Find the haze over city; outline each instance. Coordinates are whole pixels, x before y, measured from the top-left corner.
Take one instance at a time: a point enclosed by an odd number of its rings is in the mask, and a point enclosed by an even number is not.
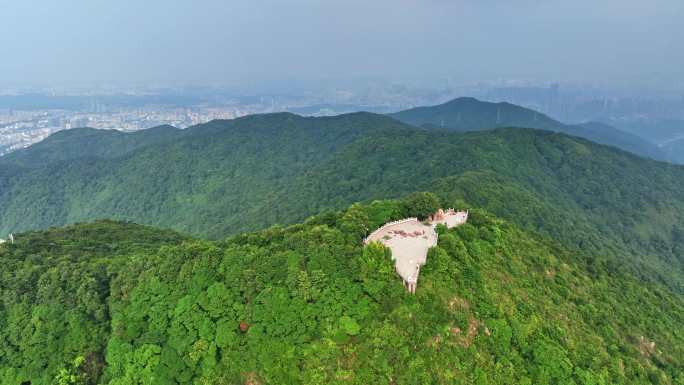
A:
[[[325,80],[380,79],[416,84],[465,83],[509,79],[543,82],[568,82],[626,87],[681,88],[684,71],[684,3],[679,0],[575,0],[506,0],[428,0],[362,0],[292,1],[259,0],[139,1],[40,0],[27,2],[4,0],[0,2],[0,44],[3,54],[0,63],[0,85],[93,85],[104,84],[131,85],[234,85],[280,91]]]

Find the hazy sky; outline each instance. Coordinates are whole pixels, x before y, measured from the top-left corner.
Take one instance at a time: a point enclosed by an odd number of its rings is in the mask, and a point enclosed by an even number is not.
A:
[[[138,83],[155,84],[229,84],[238,82],[301,79],[380,77],[395,80],[425,81],[446,78],[461,82],[512,78],[533,80],[616,83],[684,82],[684,0],[139,0],[0,0],[0,84]]]

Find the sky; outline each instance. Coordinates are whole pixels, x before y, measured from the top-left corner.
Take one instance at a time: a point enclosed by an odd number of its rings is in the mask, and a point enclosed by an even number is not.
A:
[[[253,82],[318,81],[329,79],[373,78],[417,82],[449,81],[464,83],[505,79],[517,79],[544,82],[572,82],[622,85],[639,84],[684,85],[684,0],[191,0],[0,0],[0,84],[52,85],[103,84],[229,85]]]

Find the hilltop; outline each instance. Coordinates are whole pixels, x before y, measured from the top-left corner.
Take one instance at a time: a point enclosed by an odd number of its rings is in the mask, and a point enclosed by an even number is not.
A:
[[[659,285],[645,285],[632,275],[586,264],[593,256],[571,249],[472,207],[469,223],[450,230],[441,228],[438,245],[430,251],[416,295],[407,293],[395,272],[387,250],[377,244],[362,246],[363,236],[383,223],[414,214],[416,207],[434,209],[424,201],[451,206],[460,204],[419,194],[399,201],[379,201],[309,218],[302,224],[239,235],[220,242],[200,241],[143,226],[107,221],[18,235],[16,244],[0,246],[0,290],[0,383],[47,385],[59,376],[93,384],[125,385],[139,383],[313,384],[318,383],[393,384],[431,383],[570,384],[612,383],[618,384],[677,383],[684,379],[684,338],[678,330],[684,319],[683,300]]]
[[[394,118],[406,123],[430,129],[452,130],[461,132],[485,130],[507,127],[519,127],[541,129],[564,133],[588,139],[597,143],[609,145],[649,158],[664,160],[666,156],[657,147],[646,140],[632,133],[615,128],[603,123],[591,122],[579,125],[568,125],[557,121],[539,112],[509,103],[495,103],[485,102],[469,97],[461,97],[440,105],[415,108],[390,114]]]
[[[413,125],[431,128],[440,128],[461,131],[475,131],[506,127],[522,127],[552,130],[556,130],[562,124],[541,113],[509,103],[496,103],[484,102],[471,97],[460,97],[439,105],[418,107],[390,114],[393,118]]]

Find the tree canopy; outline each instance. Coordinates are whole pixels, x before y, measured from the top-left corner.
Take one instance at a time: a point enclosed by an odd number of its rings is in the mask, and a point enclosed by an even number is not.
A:
[[[0,294],[0,383],[11,385],[30,384],[388,384],[680,384],[684,379],[684,337],[680,332],[684,317],[684,302],[662,285],[646,285],[632,274],[589,264],[593,257],[472,207],[469,224],[442,232],[421,273],[416,295],[407,294],[395,272],[388,250],[378,244],[363,246],[359,223],[367,225],[368,232],[385,222],[408,216],[416,196],[397,201],[377,201],[309,218],[304,223],[241,234],[222,241],[195,240],[175,233],[132,224],[104,221],[18,235],[15,244],[0,245]],[[459,202],[439,198],[443,206],[459,206]]]
[[[277,224],[293,224],[323,211],[343,209],[352,203],[399,197],[424,190],[453,200],[468,202],[531,230],[542,232],[567,246],[583,248],[614,260],[611,268],[629,268],[684,293],[684,169],[680,167],[640,158],[622,151],[558,133],[517,128],[464,133],[422,130],[380,115],[359,113],[323,118],[306,118],[291,114],[256,115],[229,121],[216,121],[179,132],[164,127],[129,139],[105,132],[99,140],[94,129],[62,135],[37,147],[20,151],[11,157],[0,157],[0,235],[105,218],[131,221],[184,232],[203,238],[216,239]],[[85,147],[88,151],[69,151]]]

